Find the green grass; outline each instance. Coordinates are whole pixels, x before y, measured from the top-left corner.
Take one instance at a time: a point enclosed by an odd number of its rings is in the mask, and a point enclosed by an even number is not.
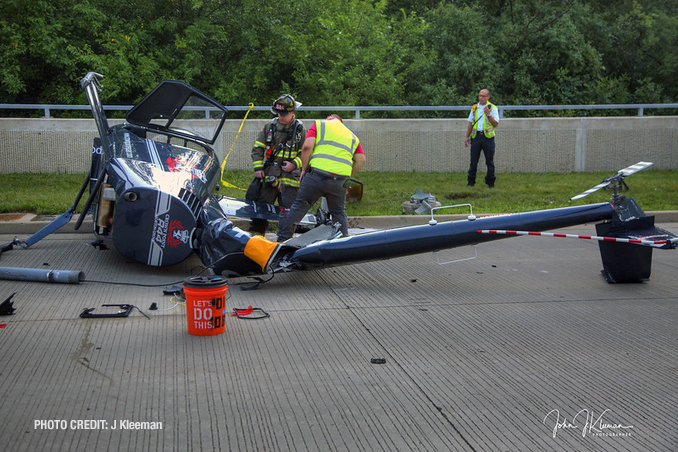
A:
[[[426,193],[431,193],[443,205],[470,203],[477,214],[527,211],[611,201],[612,190],[601,190],[580,200],[571,203],[570,198],[598,184],[605,178],[611,176],[613,172],[557,173],[501,173],[497,175],[496,189],[489,189],[483,182],[484,174],[478,174],[478,182],[474,188],[466,187],[466,173],[424,173],[362,172],[356,178],[364,183],[364,192],[362,201],[347,203],[347,213],[351,216],[402,215],[401,204],[413,195],[417,188]],[[29,212],[39,214],[61,214],[71,206],[84,179],[85,174],[0,174],[0,213],[19,212]],[[630,189],[625,195],[636,198],[645,211],[678,210],[678,171],[646,170],[625,179]],[[252,177],[251,171],[233,170],[226,173],[229,182],[245,190]],[[223,195],[244,198],[244,191],[236,188],[222,187],[220,191]],[[456,213],[452,210],[439,213]],[[80,210],[84,202],[84,198],[79,205]]]

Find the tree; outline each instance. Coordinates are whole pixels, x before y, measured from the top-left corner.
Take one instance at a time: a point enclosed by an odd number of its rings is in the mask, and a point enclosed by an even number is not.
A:
[[[496,46],[498,31],[488,22],[487,17],[479,8],[470,6],[458,7],[453,4],[441,4],[437,8],[430,11],[424,16],[429,26],[424,31],[424,39],[435,55],[434,63],[423,73],[427,83],[422,83],[424,98],[437,105],[464,105],[474,100],[481,88],[494,88],[502,78],[503,68],[498,64],[499,50]]]
[[[87,32],[71,11],[79,10],[86,15],[92,11],[87,8],[79,5],[73,0],[54,1],[46,0],[5,0],[0,7],[0,54],[0,92],[3,102],[24,103],[34,102],[55,103],[69,103],[73,101],[72,92],[77,66],[72,50],[74,46],[83,46]]]
[[[132,105],[163,79],[181,79],[227,105],[268,105],[282,93],[290,93],[307,105],[465,105],[475,101],[479,88],[491,88],[493,100],[501,104],[535,104],[663,102],[675,101],[678,94],[678,16],[674,0],[621,0],[608,4],[578,0],[421,0],[301,0],[275,3],[249,0],[3,0],[0,4],[0,103],[37,103],[82,104],[87,102],[78,81],[90,70],[104,74],[104,103]]]

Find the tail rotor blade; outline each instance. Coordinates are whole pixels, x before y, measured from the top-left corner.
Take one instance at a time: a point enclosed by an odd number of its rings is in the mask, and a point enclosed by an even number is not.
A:
[[[621,187],[624,178],[655,165],[653,162],[642,162],[642,161],[621,170],[616,174],[606,179],[596,186],[570,199],[572,201],[580,199],[594,192],[607,187],[613,184],[617,184]]]
[[[580,199],[608,186],[613,182],[609,181],[604,181],[596,186],[570,199],[571,201]]]
[[[623,176],[626,177],[648,168],[654,165],[654,163],[652,162],[640,162],[638,163],[630,166],[618,172]]]

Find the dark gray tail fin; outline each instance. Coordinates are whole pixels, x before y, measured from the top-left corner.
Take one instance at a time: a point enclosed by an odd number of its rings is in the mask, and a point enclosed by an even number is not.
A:
[[[599,246],[603,267],[602,274],[609,283],[627,283],[647,281],[650,277],[652,260],[652,247],[616,242],[606,242],[600,241]],[[622,238],[635,238],[648,236],[647,232],[654,229],[654,216],[622,221],[617,221],[601,223],[596,225],[596,231],[599,236]]]

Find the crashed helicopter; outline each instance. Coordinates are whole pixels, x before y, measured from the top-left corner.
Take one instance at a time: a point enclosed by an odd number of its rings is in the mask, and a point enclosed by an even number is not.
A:
[[[650,162],[641,162],[624,169],[573,199],[578,199],[602,188],[613,188],[613,202],[476,218],[472,213],[464,220],[437,223],[432,212],[429,224],[377,231],[344,237],[321,211],[304,219],[305,224],[315,224],[314,228],[285,242],[277,243],[241,230],[229,218],[263,218],[276,221],[281,213],[278,207],[222,196],[215,193],[221,173],[219,161],[212,147],[224,124],[228,111],[223,105],[183,82],[164,80],[128,112],[124,123],[110,127],[99,97],[103,75],[90,72],[80,82],[88,98],[99,135],[94,141],[90,171],[70,209],[25,241],[16,240],[12,243],[27,248],[69,222],[89,185],[88,197],[74,228],[79,229],[86,214],[93,212],[95,245],[111,243],[116,250],[128,258],[150,266],[175,265],[195,253],[213,274],[234,277],[312,269],[386,259],[481,243],[517,235],[535,235],[541,232],[595,221],[598,241],[603,265],[602,273],[609,283],[644,282],[650,275],[653,248],[672,249],[678,244],[676,235],[655,226],[653,216],[646,216],[636,201],[621,194],[625,177],[652,166]],[[217,112],[216,120],[205,121],[216,126],[207,134],[180,128],[183,119],[198,119],[206,107]]]

